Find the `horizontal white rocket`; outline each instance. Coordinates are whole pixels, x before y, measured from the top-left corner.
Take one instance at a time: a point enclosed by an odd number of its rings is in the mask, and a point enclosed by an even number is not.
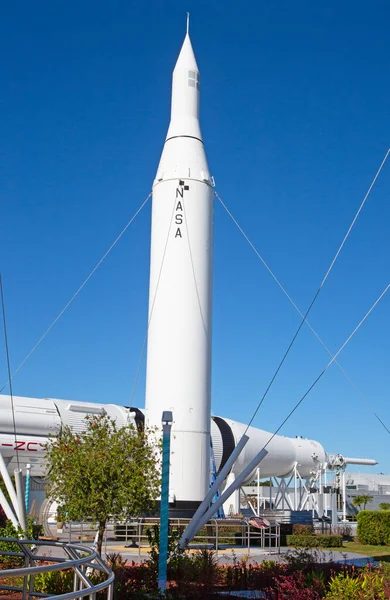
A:
[[[32,466],[31,474],[38,477],[45,475],[44,458],[44,447],[50,436],[58,435],[62,426],[69,425],[76,431],[84,430],[86,424],[85,417],[89,414],[99,414],[104,411],[117,422],[118,426],[124,426],[129,422],[139,427],[144,425],[144,411],[135,408],[129,409],[115,404],[103,404],[51,399],[40,399],[14,396],[14,409],[16,429],[16,437],[14,436],[13,419],[10,395],[0,395],[0,451],[6,462],[8,471],[11,475],[17,466],[16,452],[22,469],[28,464]],[[286,476],[292,473],[296,464],[302,477],[311,477],[312,471],[329,460],[332,455],[327,455],[319,442],[298,437],[292,438],[276,435],[268,447],[269,453],[261,464],[261,477]],[[219,472],[246,429],[245,425],[232,420],[215,416],[211,418],[210,425],[216,468]],[[262,448],[272,435],[268,432],[252,427],[246,432],[250,439],[232,468],[231,475],[238,475]],[[349,458],[344,460],[348,463],[372,465],[377,464],[376,460]],[[209,464],[206,471],[209,477]],[[254,477],[250,474],[248,482]]]

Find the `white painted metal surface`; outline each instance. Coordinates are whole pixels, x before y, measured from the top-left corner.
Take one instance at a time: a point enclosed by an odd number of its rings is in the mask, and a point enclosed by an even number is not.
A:
[[[120,427],[126,425],[128,418],[128,410],[121,406],[110,404],[100,404],[84,402],[78,402],[63,400],[51,399],[57,408],[60,418],[62,424],[70,426],[75,431],[82,431],[85,427],[85,417],[88,415],[96,415],[104,412],[110,417],[115,420],[119,428]]]
[[[86,425],[84,419],[87,414],[97,414],[104,410],[108,414],[121,426],[128,422],[135,424],[134,413],[124,407],[111,404],[100,404],[54,399],[17,398],[15,404],[16,428],[16,439],[13,433],[9,433],[9,418],[10,396],[0,396],[0,452],[3,462],[3,471],[12,474],[17,465],[17,451],[21,469],[25,471],[27,463],[31,464],[31,474],[36,477],[45,475],[44,456],[45,452],[44,447],[48,440],[48,436],[38,435],[45,427],[51,435],[58,433],[62,425],[68,424],[79,430]],[[362,462],[366,464],[376,464],[376,460],[345,458],[341,455],[326,455],[322,446],[318,442],[301,438],[289,438],[277,435],[267,447],[269,453],[262,463],[261,470],[261,478],[292,476],[296,462],[301,477],[314,481],[313,473],[323,471],[326,486],[326,468],[330,457],[337,457],[341,464],[352,462]],[[235,463],[227,479],[226,485],[230,484],[269,440],[271,433],[251,427],[248,431],[250,439],[239,458]],[[212,419],[211,426],[213,445],[216,456],[217,469],[221,468],[224,452],[224,440],[220,430]],[[246,425],[227,419],[222,419],[231,429],[234,439],[234,447],[238,442],[246,428]],[[389,476],[363,474],[364,482],[376,479],[380,481],[380,488],[390,488]],[[234,512],[238,511],[237,499],[232,496],[229,500],[226,509],[227,514],[232,503]],[[47,426],[44,415],[55,416],[53,428]],[[349,473],[347,484],[356,483],[358,475]],[[249,475],[247,482],[253,480],[257,475],[257,469]],[[327,496],[324,497],[324,510],[329,509]],[[19,433],[24,431],[31,431],[27,435]],[[79,415],[79,420],[75,420],[75,414]],[[265,487],[261,492],[268,492]],[[183,452],[187,452],[185,444]],[[191,459],[196,462],[196,456]],[[209,473],[207,464],[206,472]],[[319,478],[320,488],[322,484]]]
[[[326,455],[325,451],[320,443],[313,440],[305,439],[300,437],[294,438],[289,438],[277,435],[273,439],[267,446],[268,454],[263,460],[261,464],[261,475],[263,479],[272,476],[285,476],[293,473],[295,463],[299,471],[304,476],[309,476],[313,470],[317,470],[319,465],[325,461]],[[250,439],[233,467],[233,473],[238,475],[270,439],[271,433],[256,428],[250,427],[247,433]],[[246,425],[228,419],[224,419],[230,426],[234,435],[236,443],[242,436],[246,429]],[[247,481],[249,481],[255,478],[256,472],[254,471],[250,476]]]
[[[115,421],[119,427],[124,425],[128,422],[134,423],[134,418],[125,407],[109,404],[101,404],[52,399],[40,399],[25,397],[14,397],[14,402],[16,437],[14,433],[10,395],[0,395],[0,452],[5,462],[8,472],[12,474],[19,464],[21,468],[25,470],[27,464],[31,464],[31,475],[36,476],[43,476],[45,472],[44,460],[45,446],[50,436],[57,435],[63,425],[69,425],[75,431],[82,431],[85,427],[85,417],[89,414],[98,414],[104,411]]]
[[[216,470],[219,471],[222,463],[224,443],[223,445],[223,439],[221,433],[214,420],[212,418],[210,424],[211,426],[210,433],[212,441],[213,451],[215,464],[216,466]]]
[[[15,419],[16,428],[19,435],[23,434],[27,434],[46,436],[50,434],[56,434],[61,423],[57,408],[54,403],[46,399],[40,399],[25,397],[13,396],[14,406],[14,415],[12,409],[10,395],[0,395],[0,412],[1,418],[0,429],[1,433],[9,434],[13,434],[14,430],[13,415]]]
[[[363,458],[343,457],[344,459],[344,464],[346,465],[351,464],[358,465],[371,466],[375,466],[379,462],[373,459]]]
[[[187,33],[173,73],[171,119],[168,132],[153,188],[150,279],[146,395],[146,425],[161,427],[161,415],[165,409],[173,412],[171,450],[171,490],[177,503],[200,502],[208,491],[209,481],[211,386],[211,316],[212,294],[213,190],[199,124],[199,99],[200,77],[190,39]]]

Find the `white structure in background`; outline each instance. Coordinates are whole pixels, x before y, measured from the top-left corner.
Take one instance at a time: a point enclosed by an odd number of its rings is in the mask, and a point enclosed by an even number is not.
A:
[[[161,158],[153,185],[149,306],[146,389],[146,425],[161,428],[161,415],[166,409],[173,412],[171,448],[170,497],[175,498],[175,511],[178,516],[191,516],[206,494],[209,486],[211,393],[212,266],[213,242],[213,181],[209,171],[199,123],[200,89],[200,74],[187,31],[173,74],[172,88],[171,119]]]
[[[382,495],[390,495],[390,475],[382,474],[357,473],[351,472],[346,472],[346,483],[347,489],[361,494],[365,492],[371,492]]]
[[[375,466],[378,461],[370,459],[345,457],[340,454],[328,454],[325,462],[319,462],[316,469],[313,469],[307,477],[296,462],[291,473],[286,477],[270,477],[270,486],[260,486],[260,478],[264,477],[261,468],[256,473],[257,485],[247,486],[241,490],[246,503],[256,515],[261,510],[269,508],[273,510],[287,510],[296,511],[309,510],[321,517],[330,511],[336,512],[342,512],[342,518],[345,522],[347,515],[347,491],[350,474],[346,473],[347,466],[353,464],[368,466]],[[341,505],[334,511],[335,495],[341,499]],[[331,477],[328,476],[328,471],[331,471]]]

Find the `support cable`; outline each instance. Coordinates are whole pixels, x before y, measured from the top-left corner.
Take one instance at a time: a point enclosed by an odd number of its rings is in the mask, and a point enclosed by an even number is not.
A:
[[[353,227],[371,192],[372,189],[387,159],[390,152],[390,149],[388,149],[384,158],[364,198],[342,242],[326,273],[322,282],[321,283],[320,288],[323,286],[331,271]]]
[[[338,356],[346,346],[362,325],[380,301],[385,295],[390,287],[389,283],[377,299],[342,345],[331,360],[327,364],[318,376],[299,400],[283,421],[272,435],[265,445],[263,449],[265,449],[286,423],[319,381],[334,362]]]
[[[11,376],[11,380],[16,375],[46,337],[58,321],[73,302],[94,274],[99,267],[107,257],[130,226],[146,204],[153,193],[150,193],[135,213],[110,246],[92,270],[67,303],[59,313],[51,324],[44,333],[38,340],[21,363],[18,366]],[[0,390],[0,394],[9,383],[7,381]]]
[[[208,333],[205,321],[201,304],[198,286],[196,276],[195,268],[194,264],[189,231],[188,222],[185,209],[185,202],[183,197],[183,211],[187,234],[187,238],[190,258],[192,270],[196,292],[197,300],[201,318],[203,327],[205,334],[207,340],[208,337]]]
[[[251,425],[275,380],[293,345],[298,336],[301,329],[317,299],[325,283],[328,278],[335,263],[342,249],[346,242],[357,219],[385,163],[390,152],[389,148],[374,178],[349,227],[336,253],[333,258],[329,267],[317,290],[296,331],[279,364],[255,410],[247,426],[245,433]],[[217,192],[215,192],[217,198],[221,201]]]
[[[248,236],[239,224],[226,205],[218,195],[217,196],[221,204],[233,222],[267,270],[283,293],[301,317],[304,318],[304,315],[270,267]],[[358,394],[363,401],[371,411],[375,417],[388,433],[390,434],[390,430],[380,417],[376,412],[373,407],[339,362],[336,359],[334,362],[345,377]],[[331,358],[334,355],[307,319],[305,321],[306,324],[326,351]]]
[[[382,425],[389,435],[390,435],[390,430],[384,422],[377,413],[371,404],[351,379],[340,364],[336,361],[335,362],[341,371],[345,376],[349,382],[356,391],[363,401],[371,411],[380,424]]]
[[[16,455],[17,463],[18,470],[20,470],[19,455],[16,432],[16,427],[15,412],[13,395],[12,386],[12,381],[10,363],[9,351],[7,331],[6,323],[6,319],[3,288],[2,277],[0,272],[0,289],[2,309],[3,324],[5,345],[7,365],[8,375],[8,379],[10,391],[11,406],[13,423],[14,437]]]
[[[144,356],[146,349],[149,330],[151,323],[160,282],[166,255],[169,239],[170,234],[171,232],[176,203],[176,199],[175,197],[173,204],[167,236],[165,243],[164,250],[156,285],[156,288],[149,314],[147,326],[140,357],[138,364],[136,375],[131,395],[129,409],[132,407],[135,394],[138,383],[141,367],[143,362]]]

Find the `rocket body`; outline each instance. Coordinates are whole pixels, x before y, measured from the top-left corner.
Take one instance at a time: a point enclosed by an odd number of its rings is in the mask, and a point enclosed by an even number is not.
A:
[[[174,502],[174,513],[191,516],[209,488],[211,391],[211,319],[212,297],[213,186],[209,171],[199,124],[199,98],[200,78],[190,39],[187,33],[173,73],[171,120],[153,188],[147,364],[146,389],[146,425],[161,428],[162,411],[169,410],[173,413],[171,448],[170,499]]]

